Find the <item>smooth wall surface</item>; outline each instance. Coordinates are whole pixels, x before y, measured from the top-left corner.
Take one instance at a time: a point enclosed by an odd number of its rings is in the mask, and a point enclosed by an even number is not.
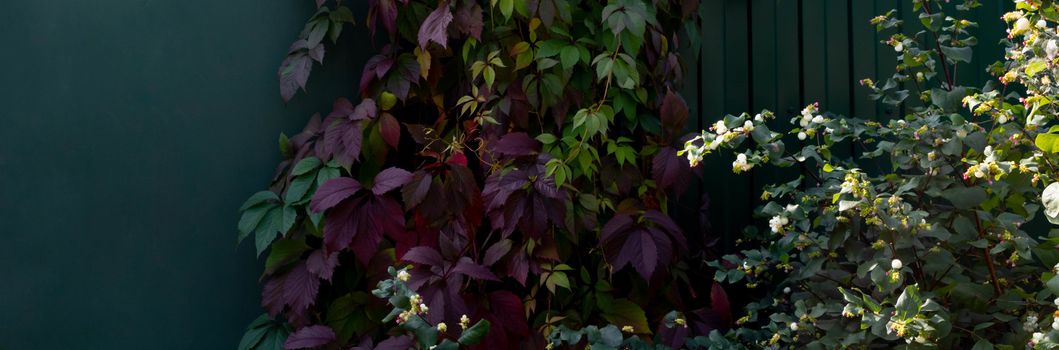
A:
[[[229,1],[76,0],[66,1],[2,0],[0,8],[0,174],[0,349],[234,349],[246,325],[261,313],[258,279],[262,265],[249,245],[236,246],[237,208],[247,196],[266,186],[280,157],[275,145],[279,132],[296,133],[313,112],[329,112],[332,98],[353,93],[360,71],[316,68],[310,82],[311,95],[299,95],[286,107],[279,97],[276,69],[314,7],[313,0]],[[362,47],[366,52],[328,52],[329,66],[362,66],[369,48],[362,26],[345,31],[345,47]],[[357,4],[356,15],[363,19],[363,4]]]

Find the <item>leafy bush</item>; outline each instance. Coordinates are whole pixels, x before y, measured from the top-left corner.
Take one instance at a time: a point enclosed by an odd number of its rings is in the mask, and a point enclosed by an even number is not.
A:
[[[616,336],[680,346],[688,335],[704,335],[731,319],[725,291],[710,281],[703,262],[688,253],[705,251],[702,238],[689,237],[668,214],[671,198],[687,189],[693,169],[677,154],[689,111],[679,93],[686,63],[678,52],[697,40],[698,2],[690,0],[538,1],[492,0],[374,0],[369,2],[366,23],[381,50],[366,63],[359,86],[359,103],[340,97],[326,118],[314,117],[300,134],[279,140],[283,160],[269,190],[256,193],[241,207],[240,240],[252,236],[258,255],[268,252],[263,279],[262,305],[268,312],[250,326],[239,349],[348,348],[451,348],[463,345],[486,349],[559,346],[561,342],[612,345]],[[335,42],[354,15],[345,4],[317,0],[318,13],[310,19],[278,71],[282,98],[289,100],[305,87],[314,63],[323,63],[328,40]],[[582,340],[548,338],[561,329],[587,336]]]
[[[980,4],[973,0],[956,5],[953,13],[943,13],[941,1],[914,1],[923,30],[910,37],[898,31],[885,41],[898,55],[897,73],[883,82],[861,81],[883,102],[903,105],[911,112],[902,119],[882,122],[823,114],[813,104],[791,119],[794,128],[785,134],[769,130],[778,127],[771,112],[728,116],[686,144],[682,152],[693,164],[717,150],[730,149],[738,152],[732,165],[736,173],[764,167],[798,167],[801,175],[766,187],[761,197],[768,202],[756,212],[769,228],[749,231],[742,239],[742,251],[713,262],[716,281],[766,287],[726,335],[726,340],[756,348],[930,348],[961,349],[1023,348],[1050,349],[1059,347],[1059,276],[1058,231],[1047,232],[1030,223],[1043,206],[1046,218],[1056,224],[1059,211],[1057,173],[1059,126],[1055,126],[1059,45],[1056,29],[1059,7],[1052,1],[1015,1],[1017,10],[1003,16],[1010,25],[1005,61],[989,68],[999,79],[980,88],[955,85],[957,67],[970,61],[975,23],[959,18]],[[872,20],[882,32],[906,25],[889,13]],[[843,156],[851,146],[860,154]]]

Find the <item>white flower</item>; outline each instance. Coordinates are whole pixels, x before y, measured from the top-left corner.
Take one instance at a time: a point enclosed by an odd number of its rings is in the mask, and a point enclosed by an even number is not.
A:
[[[1038,28],[1044,29],[1047,28],[1047,22],[1043,19],[1037,21],[1035,26]]]
[[[783,289],[783,293],[785,294],[789,294],[791,292],[791,288],[790,287],[786,287]]]
[[[998,122],[1001,124],[1007,123],[1008,121],[1008,116],[1005,114],[1000,114],[1000,116],[998,118]]]
[[[1054,40],[1048,40],[1048,41],[1045,46],[1045,51],[1049,59],[1054,58],[1059,51],[1059,44],[1057,44],[1056,40],[1052,39]]]
[[[782,233],[785,226],[789,223],[789,219],[780,215],[778,215],[771,218],[769,222],[770,228],[773,233]]]
[[[794,332],[797,332],[799,328],[799,326],[797,322],[793,322],[789,325],[789,329]]]
[[[1044,334],[1041,332],[1034,332],[1032,336],[1031,342],[1035,344],[1042,342],[1044,339]]]
[[[407,282],[410,278],[410,274],[405,270],[401,270],[397,275],[397,279],[403,282]]]
[[[1059,306],[1059,298],[1057,298],[1054,300],[1054,304],[1058,306]]]
[[[804,132],[799,132],[797,136],[799,140],[805,140],[807,138],[807,134]]]
[[[745,121],[743,126],[743,130],[748,133],[753,131],[754,129],[754,125],[752,121],[748,120],[746,121]]]
[[[1028,19],[1024,17],[1020,17],[1016,22],[1013,28],[1010,32],[1011,36],[1016,36],[1029,30],[1030,28],[1030,23]]]
[[[447,325],[443,322],[439,322],[436,327],[439,332],[444,333],[447,331]]]
[[[733,172],[738,173],[748,171],[753,168],[753,164],[748,163],[746,154],[741,153],[737,155],[736,160],[732,164]]]
[[[895,52],[902,52],[904,48],[903,43],[899,42],[894,47]]]
[[[902,262],[900,259],[893,259],[891,262],[891,268],[895,270],[898,270],[902,268],[903,267],[903,263]]]
[[[718,120],[714,125],[714,130],[717,135],[722,135],[728,132],[728,128],[726,126],[724,121],[722,120]]]
[[[1057,319],[1053,319],[1052,328],[1054,330],[1055,330],[1059,331],[1059,318],[1055,318]]]
[[[812,123],[821,124],[824,122],[824,119],[822,115],[818,115],[814,117],[813,116]]]
[[[802,116],[804,117],[800,118],[799,125],[802,127],[807,127],[811,121],[812,118],[809,116]]]
[[[764,122],[764,120],[763,116],[759,113],[754,116],[754,120],[758,122]]]
[[[796,204],[788,204],[785,208],[786,212],[792,212],[798,209],[799,206]]]

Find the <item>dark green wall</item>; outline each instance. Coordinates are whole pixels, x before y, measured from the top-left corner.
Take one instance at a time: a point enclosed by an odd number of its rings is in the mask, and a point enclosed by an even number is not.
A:
[[[352,94],[361,64],[371,50],[362,30],[348,30],[341,44],[349,50],[327,53],[331,69],[315,71],[310,82],[311,96],[299,95],[288,107],[279,100],[275,71],[287,48],[313,10],[311,0],[229,1],[185,0],[84,0],[54,1],[0,0],[0,203],[0,349],[234,349],[246,324],[258,315],[260,265],[249,246],[235,246],[236,209],[243,199],[266,185],[279,158],[274,144],[279,131],[297,132],[311,113],[329,111],[332,98]],[[771,108],[786,118],[808,102],[820,101],[825,109],[864,117],[891,118],[901,112],[873,104],[853,79],[884,75],[892,70],[893,57],[866,21],[891,6],[902,5],[904,17],[914,23],[909,0],[705,0],[708,12],[700,66],[691,67],[685,93],[700,129],[725,113]],[[715,197],[711,215],[715,233],[731,239],[747,223],[761,183],[785,174],[756,172],[751,177],[730,175],[728,162],[715,162],[707,180],[695,185]],[[1007,0],[985,0],[986,6],[974,15],[984,29],[974,67],[960,72],[961,82],[974,83],[986,78],[981,68],[999,57],[1000,17]],[[684,217],[694,217],[698,204],[696,195],[673,209]]]
[[[360,73],[347,70],[315,71],[310,88],[316,94],[299,96],[287,107],[280,101],[275,72],[287,48],[315,8],[310,0],[178,0],[87,0],[55,1],[1,0],[0,9],[0,165],[0,349],[234,349],[246,324],[260,314],[258,277],[261,265],[248,245],[236,247],[237,208],[247,196],[265,187],[279,158],[275,145],[279,131],[298,132],[312,112],[329,110],[333,97],[352,92]],[[327,60],[357,67],[367,59],[364,52],[330,52]],[[363,30],[349,30],[345,46],[366,48]]]

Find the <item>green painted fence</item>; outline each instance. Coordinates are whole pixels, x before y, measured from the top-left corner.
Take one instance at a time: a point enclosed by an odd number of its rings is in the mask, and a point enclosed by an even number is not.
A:
[[[348,30],[338,50],[327,53],[332,66],[314,72],[309,91],[286,106],[279,100],[275,71],[289,44],[313,10],[312,1],[101,0],[47,1],[0,0],[0,87],[0,265],[5,279],[0,291],[0,349],[233,349],[247,323],[260,313],[258,277],[261,265],[248,247],[235,246],[236,209],[245,197],[266,185],[279,158],[274,146],[278,132],[296,133],[312,113],[329,110],[332,97],[352,94],[360,73],[353,68],[366,60],[364,30]],[[707,0],[706,38],[684,92],[701,128],[725,114],[770,108],[785,118],[813,100],[834,112],[884,119],[902,112],[872,103],[854,79],[887,75],[894,62],[889,48],[883,47],[867,20],[896,4],[909,22],[914,22],[909,1],[827,0]],[[731,240],[748,221],[761,184],[782,174],[755,172],[751,177],[730,175],[728,163],[717,161],[692,193],[707,192],[712,195],[712,232]],[[973,67],[959,71],[960,82],[975,83],[986,78],[982,67],[999,57],[1000,15],[1007,1],[983,0],[986,5],[974,14],[982,29]],[[699,195],[689,195],[674,210],[693,219],[699,213]]]

